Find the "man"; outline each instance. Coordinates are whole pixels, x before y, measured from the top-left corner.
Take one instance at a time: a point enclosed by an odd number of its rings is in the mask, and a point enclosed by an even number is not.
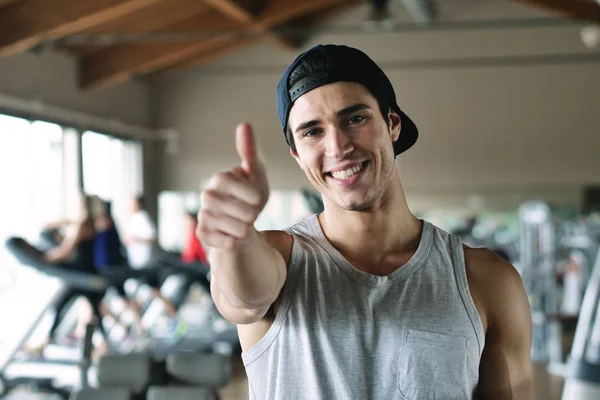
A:
[[[214,176],[202,196],[198,230],[199,240],[211,247],[212,295],[222,315],[237,325],[252,399],[533,399],[532,369],[529,358],[531,339],[531,313],[520,276],[510,264],[489,250],[465,247],[458,238],[414,216],[408,208],[394,157],[411,147],[417,140],[417,126],[399,109],[391,83],[380,68],[365,54],[349,47],[331,45],[314,47],[298,57],[282,76],[277,92],[278,113],[291,154],[324,200],[324,211],[284,231],[257,232],[252,224],[267,201],[269,191],[265,169],[258,156],[251,128],[243,123],[236,132],[236,146],[242,165]]]
[[[150,216],[144,207],[144,201],[143,197],[139,196],[131,199],[131,215],[128,221],[127,225],[125,241],[127,249],[129,263],[132,268],[139,269],[146,267],[152,262],[156,241],[156,228]]]
[[[149,214],[145,209],[143,196],[138,196],[131,199],[131,215],[129,218],[126,229],[126,235],[124,239],[124,244],[126,245],[129,265],[135,269],[145,268],[151,266],[155,261],[157,250],[156,245],[157,239],[156,228]],[[152,274],[152,275],[140,280],[151,288],[153,298],[158,300],[162,303],[167,314],[173,318],[177,314],[174,305],[160,294],[161,280],[158,274]],[[139,314],[139,305],[136,301],[132,301],[131,305]]]

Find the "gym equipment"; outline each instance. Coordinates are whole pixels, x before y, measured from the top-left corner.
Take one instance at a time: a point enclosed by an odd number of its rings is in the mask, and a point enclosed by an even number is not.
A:
[[[43,229],[39,234],[38,247],[43,251],[47,251],[57,246],[61,243],[58,238],[60,234],[57,229]]]
[[[70,400],[87,400],[106,399],[127,400],[135,398],[144,398],[152,377],[152,359],[147,354],[131,354],[127,355],[107,355],[101,358],[96,369],[97,373],[98,388],[86,387],[73,391]]]
[[[168,355],[166,360],[156,359],[149,354],[134,354],[108,355],[101,358],[97,367],[97,387],[83,387],[73,392],[70,399],[75,400],[118,399],[131,399],[142,398],[159,400],[168,399],[196,400],[201,399],[218,399],[217,389],[229,383],[231,372],[231,362],[229,357],[217,354],[174,353]]]
[[[209,307],[202,307],[191,310],[182,310],[194,283],[199,283],[209,296],[210,294],[210,269],[200,262],[188,264],[181,262],[179,257],[169,253],[163,252],[160,257],[161,268],[169,274],[160,289],[161,295],[166,299],[172,302],[179,314],[179,318],[185,326],[185,333],[181,334],[168,329],[160,329],[159,318],[161,305],[159,301],[153,301],[147,308],[143,315],[142,320],[145,326],[150,325],[154,327],[151,342],[148,346],[158,358],[175,351],[179,352],[186,351],[199,353],[214,352],[230,355],[241,352],[236,326],[223,319],[211,300]]]
[[[6,240],[6,247],[24,266],[28,266],[45,275],[59,279],[63,285],[33,319],[21,337],[17,339],[10,347],[5,359],[0,361],[0,374],[4,391],[9,391],[18,386],[28,384],[40,390],[54,391],[64,397],[65,391],[54,387],[53,382],[57,373],[56,366],[73,367],[77,363],[38,360],[38,361],[20,362],[14,358],[21,348],[29,339],[40,323],[46,311],[52,308],[56,308],[57,304],[71,301],[82,295],[93,301],[92,306],[99,321],[102,321],[98,304],[110,286],[120,284],[132,277],[144,277],[156,272],[152,270],[141,270],[121,269],[107,272],[102,275],[74,270],[66,266],[48,264],[44,262],[39,251],[20,238],[13,237]],[[7,370],[19,372],[7,374]],[[61,315],[54,317],[60,319]],[[98,327],[102,330],[102,325]]]
[[[88,291],[92,293],[102,293],[106,288],[108,283],[106,279],[99,275],[81,271],[59,264],[49,264],[43,261],[43,253],[27,243],[24,239],[17,237],[12,237],[6,240],[6,247],[21,264],[26,265],[48,276],[59,278],[71,287]]]
[[[203,286],[210,295],[210,268],[201,262],[187,263],[183,263],[180,257],[164,252],[161,256],[161,263],[170,269],[171,275],[164,281],[165,292],[162,294],[172,300],[176,309],[178,309],[184,304],[192,284],[197,282]],[[172,277],[177,277],[177,282],[170,283],[168,279]],[[161,293],[163,289],[161,286]]]
[[[2,380],[5,384],[0,390],[0,397],[5,398],[12,398],[10,392],[17,388],[25,386],[31,391],[27,392],[20,391],[14,395],[14,398],[21,399],[25,396],[37,400],[67,399],[72,388],[64,385],[61,387],[55,384],[56,381],[61,379],[64,372],[56,368],[61,366],[65,368],[78,369],[80,374],[79,382],[74,383],[83,387],[87,386],[88,373],[91,363],[92,339],[92,335],[95,329],[94,324],[89,324],[86,328],[86,333],[82,344],[81,359],[70,364],[66,363],[59,364],[53,363],[45,363],[46,370],[45,373],[37,377],[31,376],[10,378],[10,369],[8,372],[9,379],[3,378]],[[32,374],[32,363],[26,363],[13,362],[10,367],[20,366]],[[12,361],[8,358],[2,367],[1,371],[4,372],[7,365]]]
[[[42,253],[21,238],[13,237],[7,240],[6,247],[22,264],[30,267],[45,275],[58,278],[67,285],[67,289],[59,300],[55,302],[55,306],[61,303],[66,304],[73,301],[78,297],[82,296],[88,299],[92,307],[95,316],[99,321],[103,321],[100,309],[100,304],[109,287],[122,285],[127,280],[133,278],[145,278],[161,273],[160,268],[146,268],[138,270],[123,266],[98,272],[87,272],[76,270],[71,267],[58,264],[49,264],[43,261]],[[99,328],[104,337],[109,340],[103,325],[99,324]],[[64,316],[58,315],[59,320]]]
[[[166,363],[166,368],[171,377],[182,382],[190,382],[194,384],[214,389],[225,386],[229,382],[231,374],[231,361],[230,357],[218,354],[171,353],[167,356]]]
[[[600,398],[600,251],[598,251],[590,280],[584,296],[583,302],[572,348],[568,363],[568,373],[563,392],[562,400],[591,400]]]
[[[210,390],[202,387],[184,386],[178,387],[153,387],[149,389],[147,396],[147,400],[214,400],[218,398],[212,394]]]
[[[101,358],[98,364],[97,371],[97,379],[99,387],[125,387],[134,393],[142,393],[149,385],[151,376],[152,360],[150,356],[146,354],[130,354],[126,355],[110,354]]]
[[[108,400],[106,399],[115,400],[131,400],[131,395],[129,391],[125,388],[108,388],[100,389],[86,388],[75,392],[70,396],[69,400]]]
[[[68,391],[54,386],[54,379],[57,373],[50,371],[46,374],[34,374],[29,371],[28,376],[21,376],[11,373],[10,368],[14,366],[13,358],[20,349],[29,339],[40,322],[46,312],[58,298],[62,297],[67,288],[60,288],[52,297],[48,298],[46,303],[42,304],[42,306],[34,316],[32,323],[27,326],[23,335],[14,339],[13,343],[5,344],[8,348],[6,353],[0,361],[0,397],[5,395],[22,386],[28,386],[32,391],[39,392],[54,393],[64,400],[68,397]]]
[[[224,386],[229,382],[231,374],[231,361],[229,357],[217,354],[172,353],[166,358],[166,370],[169,376],[170,381],[168,386],[160,386],[154,385],[149,388],[147,398],[153,400],[169,400],[173,399],[186,400],[191,400],[202,399],[211,400],[218,399],[217,389]]]
[[[520,258],[518,268],[521,275],[529,298],[532,314],[533,329],[532,334],[533,338],[531,353],[531,359],[535,361],[560,361],[562,352],[560,345],[560,330],[556,321],[551,321],[547,316],[556,314],[557,310],[556,265],[554,258],[555,250],[554,234],[550,207],[543,201],[529,201],[520,205],[518,210],[519,220]]]

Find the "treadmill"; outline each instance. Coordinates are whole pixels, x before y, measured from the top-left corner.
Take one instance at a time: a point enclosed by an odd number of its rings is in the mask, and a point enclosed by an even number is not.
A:
[[[37,361],[36,365],[30,365],[14,359],[22,347],[30,338],[42,320],[47,310],[51,308],[55,302],[61,298],[68,289],[63,283],[62,285],[54,291],[53,295],[42,300],[40,305],[36,309],[32,318],[23,326],[14,326],[13,329],[19,329],[20,332],[5,343],[6,348],[0,355],[0,398],[9,393],[17,387],[28,386],[32,391],[54,393],[65,399],[68,398],[68,391],[55,386],[56,371],[60,372],[61,365],[58,369],[51,369],[47,374],[39,373],[39,367],[42,363]],[[28,369],[28,376],[23,375],[18,371]]]
[[[40,252],[31,246],[21,238],[13,237],[6,240],[6,247],[9,251],[23,266],[32,268],[44,275],[58,279],[61,283],[58,289],[42,303],[29,323],[11,343],[7,343],[7,349],[4,354],[0,354],[0,397],[14,389],[20,386],[26,385],[37,391],[45,391],[57,394],[66,399],[70,392],[55,386],[55,381],[66,373],[73,373],[78,374],[79,363],[71,361],[48,361],[44,360],[28,361],[20,361],[15,358],[23,345],[27,342],[38,327],[46,312],[67,295],[79,296],[85,294],[104,295],[110,286],[121,284],[130,278],[145,277],[157,273],[153,270],[135,270],[127,268],[122,268],[102,274],[78,271],[64,266],[45,263],[40,256]]]

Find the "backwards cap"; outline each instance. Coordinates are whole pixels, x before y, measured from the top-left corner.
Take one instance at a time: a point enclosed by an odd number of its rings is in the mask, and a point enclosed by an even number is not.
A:
[[[361,83],[374,97],[383,97],[391,107],[401,118],[401,131],[399,137],[393,144],[395,156],[402,153],[414,145],[418,137],[418,129],[414,123],[397,105],[395,93],[392,85],[388,78],[378,65],[368,56],[360,50],[346,46],[338,45],[318,45],[300,54],[286,70],[280,80],[277,89],[277,108],[284,135],[287,129],[289,113],[296,99],[314,89],[327,84],[343,81]],[[325,60],[328,67],[323,71],[312,74],[296,83],[293,87],[289,87],[289,78],[292,73],[305,58],[319,53],[318,58]]]

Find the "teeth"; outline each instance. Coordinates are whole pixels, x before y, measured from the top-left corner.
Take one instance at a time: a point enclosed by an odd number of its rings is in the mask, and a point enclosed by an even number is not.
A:
[[[338,171],[332,172],[332,176],[337,179],[348,179],[355,175],[357,173],[363,168],[364,164],[365,163],[362,163],[355,166],[342,171]]]

